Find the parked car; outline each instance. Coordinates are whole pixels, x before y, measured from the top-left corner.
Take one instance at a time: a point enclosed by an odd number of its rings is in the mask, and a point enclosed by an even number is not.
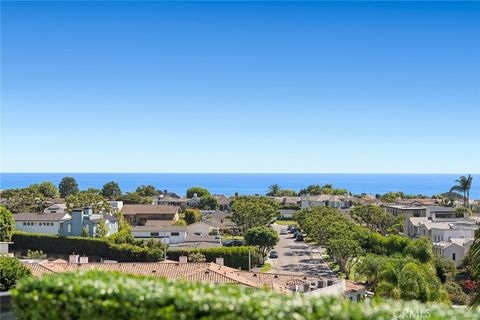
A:
[[[246,243],[242,240],[226,240],[223,244],[223,246],[229,247],[238,246],[242,246]]]
[[[304,241],[304,236],[302,234],[298,234],[295,239],[295,241]]]
[[[281,229],[280,231],[280,235],[287,235],[288,234],[288,230],[286,229]]]
[[[301,235],[301,232],[298,230],[296,230],[293,234],[293,238],[295,238],[299,235]]]
[[[292,234],[294,234],[297,230],[298,232],[298,228],[294,227],[293,227],[288,231]]]
[[[274,250],[272,250],[271,252],[270,250],[269,257],[270,258],[278,258],[278,252]]]
[[[289,231],[294,227],[296,226],[294,225],[290,224],[292,225],[288,225],[287,228],[288,232]]]

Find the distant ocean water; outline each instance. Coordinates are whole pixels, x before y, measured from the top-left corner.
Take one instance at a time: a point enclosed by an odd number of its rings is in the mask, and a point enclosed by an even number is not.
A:
[[[419,194],[432,195],[447,192],[461,174],[288,174],[274,173],[270,174],[216,173],[0,173],[0,189],[19,188],[44,181],[50,181],[57,185],[64,176],[73,176],[77,181],[81,189],[91,188],[101,188],[103,184],[112,180],[118,182],[123,192],[134,191],[140,184],[153,185],[160,190],[167,190],[181,195],[185,194],[186,189],[192,186],[200,186],[208,189],[211,193],[231,195],[236,193],[243,194],[264,194],[270,184],[278,184],[284,188],[298,190],[312,184],[332,184],[338,188],[344,188],[355,194],[364,192],[374,195],[378,193],[382,194],[391,191],[402,191],[409,194]],[[472,199],[480,199],[480,175],[475,173],[470,194]]]

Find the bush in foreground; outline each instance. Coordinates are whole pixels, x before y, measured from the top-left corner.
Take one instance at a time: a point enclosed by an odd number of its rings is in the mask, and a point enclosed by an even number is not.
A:
[[[19,320],[28,319],[147,319],[269,319],[390,319],[394,318],[417,319],[479,319],[480,309],[454,309],[446,305],[424,304],[409,302],[368,301],[360,303],[354,303],[341,299],[329,297],[319,298],[299,294],[285,295],[233,285],[221,285],[190,283],[179,281],[170,281],[159,278],[144,277],[96,271],[78,273],[71,273],[48,275],[41,278],[24,278],[12,292],[15,313]]]
[[[31,276],[31,271],[26,267],[17,259],[12,257],[4,256],[0,256],[0,291],[7,291],[14,287],[15,287],[17,281],[25,277]]]

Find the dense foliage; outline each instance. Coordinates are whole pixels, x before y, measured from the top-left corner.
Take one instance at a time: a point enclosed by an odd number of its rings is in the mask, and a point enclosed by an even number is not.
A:
[[[41,212],[48,206],[47,201],[48,200],[40,191],[37,187],[31,186],[30,187],[17,189],[10,189],[1,191],[1,196],[4,200],[3,205],[10,211],[14,214],[20,213]]]
[[[246,233],[244,237],[247,245],[256,246],[258,247],[263,258],[265,258],[270,250],[272,250],[279,241],[280,239],[278,234],[273,228],[269,227],[261,226],[263,227],[256,227],[249,229]]]
[[[13,244],[11,249],[20,251],[35,250],[41,250],[46,253],[66,254],[66,255],[74,253],[94,257],[101,257],[107,259],[117,260],[123,262],[153,262],[162,260],[164,256],[164,251],[159,242],[159,247],[153,248],[142,242],[143,246],[126,243],[118,244],[106,238],[65,237],[52,235],[15,232],[12,238]]]
[[[198,198],[208,195],[210,195],[210,193],[207,189],[199,187],[192,187],[188,189],[187,188],[186,194],[187,198],[193,198],[194,194],[196,194]]]
[[[261,257],[257,247],[240,246],[236,247],[219,247],[200,249],[185,249],[167,250],[167,259],[178,261],[180,256],[190,256],[194,253],[199,253],[203,255],[207,262],[215,262],[217,258],[224,257],[224,264],[229,267],[245,270],[249,270],[249,252],[250,254],[250,262],[252,267],[259,265],[261,262]]]
[[[60,195],[62,198],[66,198],[67,196],[75,194],[79,192],[78,184],[74,178],[72,177],[64,177],[61,181],[59,185],[59,189]]]
[[[15,228],[15,224],[12,213],[9,210],[2,206],[0,206],[0,242],[7,242],[11,240],[11,237]]]
[[[94,213],[104,212],[108,213],[112,213],[112,207],[103,196],[98,194],[85,191],[81,191],[71,195],[67,196],[66,201],[67,210],[71,211],[76,208],[80,208],[82,209],[86,207],[92,207]]]
[[[266,192],[266,196],[279,197],[292,197],[297,196],[297,194],[294,190],[288,189],[284,189],[280,186],[278,184],[274,184],[270,186],[269,186],[267,191]]]
[[[315,195],[320,195],[324,194],[331,195],[347,195],[348,191],[345,189],[339,189],[335,188],[330,184],[326,184],[323,186],[318,185],[311,185],[306,188],[301,189],[298,194],[299,195],[308,195],[306,194]]]
[[[122,193],[120,188],[117,182],[113,181],[111,181],[103,185],[102,189],[102,193],[103,197],[110,199],[115,199],[121,195]]]
[[[17,281],[25,277],[31,276],[31,271],[22,263],[17,259],[12,257],[4,256],[0,256],[0,291],[7,291],[14,287],[15,287]]]
[[[444,319],[471,320],[480,318],[480,309],[455,309],[445,305],[431,304],[427,305],[416,302],[392,303],[382,300],[373,300],[357,303],[332,297],[313,297],[305,295],[287,295],[239,286],[211,284],[189,283],[181,281],[169,281],[165,279],[95,271],[88,272],[55,274],[37,278],[24,278],[12,292],[14,307],[18,320],[69,319],[126,319],[130,320],[169,319],[173,320],[182,319],[258,319],[265,320],[288,319],[336,319],[378,320],[399,318],[406,319],[426,319],[437,320]]]
[[[184,213],[184,219],[186,223],[187,224],[189,225],[197,222],[201,220],[202,216],[201,212],[199,210],[195,209],[186,209]]]
[[[232,215],[232,219],[243,232],[246,232],[249,228],[269,225],[273,219],[279,216],[279,210],[278,212],[279,204],[275,201],[267,197],[245,196],[239,196],[234,199],[231,207]]]

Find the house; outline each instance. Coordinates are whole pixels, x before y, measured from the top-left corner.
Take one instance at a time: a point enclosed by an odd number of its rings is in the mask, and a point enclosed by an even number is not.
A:
[[[133,226],[131,229],[132,235],[137,239],[157,239],[166,244],[175,244],[184,242],[187,235],[187,226],[173,226],[171,225],[167,226],[163,226],[152,224],[147,224],[143,226]]]
[[[197,196],[197,193],[194,193],[192,198],[189,198],[186,203],[191,208],[198,208],[200,206],[201,198]]]
[[[188,262],[186,257],[181,257],[179,262],[167,260],[160,262],[111,263],[89,263],[87,257],[72,256],[68,262],[64,261],[43,261],[39,263],[33,263],[25,262],[25,264],[32,272],[33,276],[38,277],[47,274],[77,271],[84,271],[94,269],[108,271],[113,271],[137,275],[161,277],[176,281],[198,282],[216,284],[223,284],[240,285],[262,290],[267,289],[285,294],[292,293],[308,293],[319,289],[329,285],[333,285],[344,280],[330,279],[314,276],[309,276],[290,274],[262,273],[238,270],[223,265],[223,258],[217,258],[216,263],[210,262]]]
[[[156,203],[159,205],[165,205],[182,207],[186,207],[188,199],[184,198],[174,197],[163,194],[159,196],[158,197]]]
[[[44,209],[44,213],[65,213],[67,210],[66,204],[53,204],[48,207]]]
[[[20,231],[34,233],[43,233],[47,234],[58,235],[60,231],[62,223],[72,218],[68,213],[64,212],[59,212],[57,213],[24,213],[14,214],[13,217],[15,221],[15,230]]]
[[[269,198],[274,200],[275,201],[279,204],[283,206],[299,206],[300,208],[301,202],[301,197],[269,197]]]
[[[474,238],[451,238],[447,241],[443,241],[433,244],[433,251],[436,256],[440,256],[445,258],[454,262],[457,267],[461,264],[468,252],[472,244],[473,244]]]
[[[434,198],[435,199],[427,198],[419,198],[417,199],[400,199],[396,201],[397,203],[398,204],[412,206],[431,206],[440,205],[442,199],[438,199]]]
[[[427,215],[427,207],[422,205],[414,205],[392,204],[384,204],[382,205],[383,207],[385,212],[391,214],[396,217],[401,216],[422,217],[426,217]]]
[[[174,222],[179,219],[179,214],[180,208],[175,206],[163,205],[123,205],[123,212],[124,216],[129,223],[135,225],[144,225],[147,220],[161,220]]]
[[[313,196],[307,195],[301,197],[301,209],[309,208],[315,206],[319,206],[330,207],[340,209],[347,209],[353,206],[355,198],[350,196],[334,195],[317,195]]]
[[[99,214],[94,214],[92,207],[88,207],[84,209],[73,209],[71,213],[71,219],[65,220],[60,223],[59,234],[63,236],[81,236],[85,228],[88,232],[89,236],[91,237],[95,236],[99,223],[103,220],[106,226],[107,230],[107,236],[111,235],[118,232],[118,222],[116,218],[111,215],[103,213]]]
[[[230,208],[230,200],[224,195],[214,195],[214,197],[217,201],[217,204],[220,211],[228,211]]]
[[[123,207],[123,201],[107,201],[110,205],[112,208],[114,213],[117,213],[121,211]]]
[[[298,210],[290,209],[279,209],[280,214],[280,218],[286,220],[292,220],[294,215],[294,213]]]

